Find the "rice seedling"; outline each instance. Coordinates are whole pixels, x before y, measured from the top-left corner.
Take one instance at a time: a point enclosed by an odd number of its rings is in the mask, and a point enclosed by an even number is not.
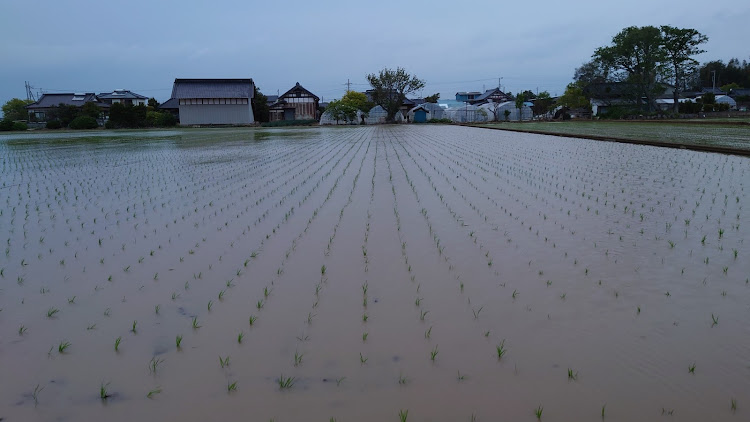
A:
[[[59,313],[59,309],[52,307],[48,309],[47,314],[46,314],[48,318],[52,318],[55,317],[56,314]]]
[[[100,386],[100,390],[99,395],[100,399],[105,400],[111,397],[113,396],[108,392],[108,388],[110,384],[111,383],[106,383],[106,385],[103,381]]]
[[[181,344],[183,339],[183,336],[181,335],[177,335],[175,340],[176,348],[179,349],[181,348]]]
[[[233,381],[235,382],[228,383],[227,386],[227,392],[229,393],[233,392],[237,390],[237,381]]]
[[[114,349],[116,353],[117,352],[119,351],[119,347],[122,340],[122,337],[120,336],[118,336],[115,341]]]
[[[67,341],[61,341],[58,346],[58,352],[61,354],[65,353],[67,350],[71,345],[71,343]]]
[[[405,376],[401,373],[400,372],[398,380],[398,384],[403,385],[405,385],[406,384],[408,380],[406,376]]]
[[[256,304],[256,308],[259,310],[261,310],[263,308],[264,304],[264,300],[258,300]]]
[[[360,351],[359,358],[360,356],[360,361],[361,365],[363,365],[368,362],[368,358],[364,357]]]
[[[149,391],[147,394],[147,398],[152,399],[156,394],[160,394],[162,391],[160,387],[158,387],[154,389]]]
[[[458,370],[457,373],[457,379],[460,383],[460,381],[464,381],[466,379],[466,375],[460,373],[460,370]]]
[[[474,315],[474,319],[478,319],[479,315],[483,308],[483,306],[476,310],[472,309],[472,311]]]
[[[688,369],[689,369],[689,373],[693,374],[695,373],[696,365],[694,362],[692,365],[690,365]]]
[[[499,359],[500,359],[507,353],[507,349],[505,347],[505,339],[503,339],[499,345],[496,345],[496,350],[498,358]]]
[[[406,410],[399,410],[399,414],[400,422],[406,422],[408,417],[409,410],[408,409]]]
[[[370,317],[366,314],[368,313],[363,313],[362,317],[362,321],[365,322],[367,322],[369,318]]]
[[[302,362],[302,361],[304,354],[301,354],[297,351],[295,351],[294,360],[294,365],[292,365],[296,367],[299,366]]]
[[[712,327],[718,324],[718,316],[715,316],[712,312],[711,316],[712,320]]]
[[[31,396],[34,401],[35,405],[39,404],[38,403],[38,396],[40,392],[45,388],[39,386],[41,385],[37,384],[34,389],[31,393]]]
[[[132,326],[131,330],[130,331],[135,334],[137,333],[136,327],[137,325],[137,320],[134,320]]]
[[[225,357],[227,358],[221,358],[223,357],[219,356],[220,366],[222,368],[226,368],[224,367],[229,366],[229,356]]]
[[[149,368],[149,372],[155,374],[157,371],[158,366],[164,362],[164,359],[159,358],[155,357],[152,357],[150,361],[148,366]]]
[[[570,368],[568,368],[567,371],[567,375],[569,380],[577,380],[578,374],[578,373],[576,370],[575,372]]]
[[[601,416],[603,420],[605,418],[606,404],[606,403],[602,406],[601,411]]]
[[[434,362],[436,357],[439,352],[438,350],[438,346],[437,345],[431,350],[430,355],[430,360]]]
[[[213,305],[213,301],[211,300],[210,299],[207,305],[207,310],[210,312]]]
[[[543,411],[543,407],[540,405],[535,409],[534,413],[538,420],[541,420],[542,415]]]
[[[249,325],[252,326],[253,326],[255,322],[257,319],[258,318],[252,315],[249,318]]]
[[[422,310],[421,309],[419,319],[423,322],[426,316],[429,312],[430,311]]]
[[[192,318],[192,325],[193,329],[197,329],[201,327],[198,323],[197,315]]]
[[[21,337],[22,336],[27,332],[27,328],[23,325],[22,324],[19,328],[18,333]]]
[[[293,377],[284,377],[282,373],[279,378],[278,377],[277,382],[281,390],[288,389],[292,388],[295,382],[295,378]]]
[[[364,332],[362,335],[362,341],[365,342],[366,342],[369,334],[368,332]]]
[[[731,403],[730,401],[732,411],[736,411],[737,409],[737,402],[736,398],[731,398]]]
[[[244,336],[244,333],[242,332],[240,332],[237,337],[237,340],[238,344],[241,344],[243,340]]]

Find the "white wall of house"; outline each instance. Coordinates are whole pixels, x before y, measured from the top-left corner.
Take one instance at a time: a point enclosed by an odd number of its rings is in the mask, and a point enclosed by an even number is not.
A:
[[[180,122],[181,125],[210,125],[215,124],[222,125],[224,124],[229,125],[250,124],[254,123],[254,115],[250,104],[182,104],[184,100],[180,100],[179,110]]]

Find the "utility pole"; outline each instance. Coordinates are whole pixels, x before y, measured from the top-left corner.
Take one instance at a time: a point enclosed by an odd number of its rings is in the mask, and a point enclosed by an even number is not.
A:
[[[347,93],[350,92],[350,87],[351,83],[349,79],[347,79],[347,84],[346,82],[347,88]]]
[[[33,88],[28,81],[25,81],[25,85],[27,100],[30,101],[36,101],[34,94],[32,90]]]
[[[712,93],[715,93],[715,87],[716,83],[715,80],[716,72],[714,69],[712,72],[711,70],[712,76]]]

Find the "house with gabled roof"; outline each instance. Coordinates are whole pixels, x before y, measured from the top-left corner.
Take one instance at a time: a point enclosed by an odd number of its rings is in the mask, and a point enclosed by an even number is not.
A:
[[[111,104],[120,103],[126,105],[147,105],[148,97],[141,95],[125,89],[117,89],[108,93],[101,93],[97,96],[100,101],[104,103]]]
[[[245,79],[175,79],[171,97],[178,101],[180,125],[247,125],[255,122],[252,106],[255,90],[255,85],[251,78]]]
[[[100,101],[95,93],[44,93],[38,100],[31,104],[25,106],[33,120],[40,121],[47,121],[48,114],[55,108],[61,105],[72,106],[79,108],[83,107],[87,103],[93,103],[102,109],[103,114],[106,115],[110,105]]]
[[[269,106],[269,121],[292,120],[310,120],[319,118],[318,113],[319,98],[311,92],[303,87],[297,82],[295,86],[277,98],[275,102]]]

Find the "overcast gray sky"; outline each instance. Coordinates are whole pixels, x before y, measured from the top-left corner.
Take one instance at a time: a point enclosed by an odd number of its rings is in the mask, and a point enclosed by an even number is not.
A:
[[[228,78],[251,77],[265,94],[282,93],[298,82],[326,100],[342,96],[348,78],[357,90],[367,89],[365,75],[385,67],[401,66],[426,81],[424,95],[440,92],[442,98],[452,98],[456,91],[497,87],[499,76],[506,91],[547,90],[552,94],[561,94],[577,66],[588,60],[596,47],[609,44],[613,35],[628,26],[661,25],[695,28],[710,38],[699,60],[750,59],[747,30],[750,19],[750,1],[746,0],[513,1],[406,0],[354,1],[323,0],[205,1],[140,0],[118,1],[56,0],[52,1],[0,0],[0,104],[14,97],[25,98],[24,80],[47,92],[105,92],[121,87],[163,101],[169,98],[174,78]]]

